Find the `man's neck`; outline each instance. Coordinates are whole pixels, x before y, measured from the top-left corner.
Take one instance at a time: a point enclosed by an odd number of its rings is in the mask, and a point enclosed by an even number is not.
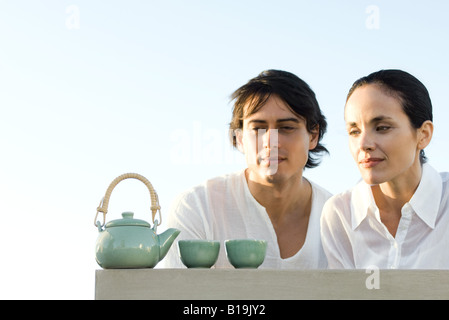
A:
[[[249,189],[254,198],[265,208],[272,219],[276,219],[289,214],[297,214],[303,212],[309,214],[305,209],[310,207],[310,202],[312,190],[310,183],[300,175],[294,176],[287,180],[282,180],[270,179],[259,181],[252,176],[248,169],[245,174]]]

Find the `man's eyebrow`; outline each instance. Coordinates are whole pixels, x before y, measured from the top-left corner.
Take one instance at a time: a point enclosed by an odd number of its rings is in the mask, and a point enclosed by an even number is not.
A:
[[[276,120],[276,123],[290,122],[291,121],[296,123],[300,123],[301,121],[301,119],[296,118],[292,117],[290,118],[284,118]],[[268,122],[266,120],[258,119],[253,119],[248,121],[248,124],[255,123],[259,123],[264,124]]]
[[[288,118],[280,119],[275,122],[279,123],[284,122],[289,122],[291,121],[296,123],[300,123],[301,121],[300,119],[296,118],[295,118],[291,117],[293,118]]]
[[[255,123],[266,123],[268,122],[264,120],[252,119],[254,120],[250,120],[249,119],[248,124]]]

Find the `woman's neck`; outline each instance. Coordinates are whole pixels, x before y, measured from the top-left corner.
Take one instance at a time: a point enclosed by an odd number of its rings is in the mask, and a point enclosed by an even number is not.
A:
[[[371,188],[375,202],[379,210],[380,218],[382,222],[387,228],[392,236],[395,237],[396,233],[402,213],[402,207],[408,202],[409,202],[419,185],[422,175],[422,168],[421,165],[392,180],[381,184],[372,186]]]

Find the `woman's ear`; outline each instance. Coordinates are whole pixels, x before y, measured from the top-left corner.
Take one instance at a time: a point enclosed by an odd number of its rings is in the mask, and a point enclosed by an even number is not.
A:
[[[423,149],[429,144],[432,138],[434,127],[432,121],[428,120],[426,120],[418,130],[418,149],[422,150]]]

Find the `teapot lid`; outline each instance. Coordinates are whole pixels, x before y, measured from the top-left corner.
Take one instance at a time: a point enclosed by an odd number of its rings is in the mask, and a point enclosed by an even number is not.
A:
[[[136,219],[133,218],[134,213],[132,212],[123,212],[122,215],[123,219],[119,219],[113,220],[107,223],[105,227],[107,228],[111,227],[124,226],[140,226],[152,228],[150,224],[144,220]]]

